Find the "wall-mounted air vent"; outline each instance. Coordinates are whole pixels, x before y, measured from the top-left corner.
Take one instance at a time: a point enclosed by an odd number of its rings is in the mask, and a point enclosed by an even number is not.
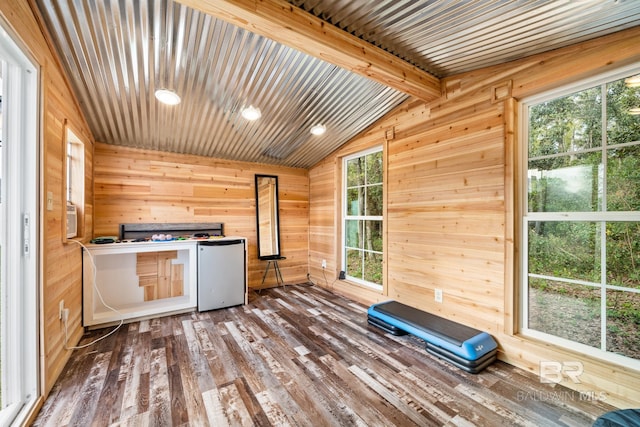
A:
[[[75,205],[69,204],[67,206],[67,211],[66,220],[67,224],[66,231],[67,229],[66,236],[68,238],[72,238],[77,236],[77,210]]]

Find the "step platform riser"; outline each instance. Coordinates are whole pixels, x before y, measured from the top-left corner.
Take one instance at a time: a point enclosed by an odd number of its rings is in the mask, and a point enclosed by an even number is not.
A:
[[[368,323],[396,336],[411,334],[425,341],[428,352],[466,371],[474,374],[480,372],[496,360],[497,352],[497,344],[489,334],[394,301],[388,301],[372,305],[368,310]]]

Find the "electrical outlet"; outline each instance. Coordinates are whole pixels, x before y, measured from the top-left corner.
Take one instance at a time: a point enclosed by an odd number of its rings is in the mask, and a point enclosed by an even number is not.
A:
[[[64,300],[61,300],[59,303],[59,320],[62,320],[64,308]]]
[[[52,211],[53,209],[54,196],[52,191],[48,191],[47,194],[47,203],[46,203],[48,212],[49,211]]]
[[[67,323],[69,315],[69,310],[70,309],[66,308],[62,310],[62,315],[61,317],[63,322]]]
[[[435,301],[439,303],[442,303],[443,301],[443,293],[442,289],[436,288],[435,291]]]
[[[327,263],[325,259],[323,259],[322,262],[321,266],[323,269],[327,267]]]

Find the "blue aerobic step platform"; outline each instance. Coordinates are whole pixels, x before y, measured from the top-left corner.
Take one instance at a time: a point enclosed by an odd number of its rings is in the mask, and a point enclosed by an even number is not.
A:
[[[417,309],[395,301],[389,301],[371,305],[368,310],[368,323],[394,335],[403,335],[410,334],[426,341],[426,351],[470,373],[478,373],[495,361],[497,353],[497,344],[489,334]]]

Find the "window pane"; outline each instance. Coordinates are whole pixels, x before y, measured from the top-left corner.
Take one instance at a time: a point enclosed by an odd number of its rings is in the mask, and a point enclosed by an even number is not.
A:
[[[365,252],[364,263],[364,280],[380,285],[382,285],[382,255],[377,253]]]
[[[602,206],[601,197],[602,176],[601,153],[596,152],[579,155],[567,156],[551,159],[529,161],[528,180],[529,184],[528,193],[528,212],[590,212],[599,210]]]
[[[601,107],[602,98],[600,88],[596,87],[536,105],[529,108],[529,157],[535,157],[592,148],[601,146],[602,137],[601,116],[602,118]]]
[[[362,221],[356,220],[346,220],[346,246],[353,248],[362,248],[361,239],[361,235]]]
[[[598,348],[600,347],[601,336],[600,331],[600,289],[591,287],[531,278],[529,282],[529,306],[528,313],[529,327],[542,332]]]
[[[619,353],[636,359],[640,359],[640,294],[622,291],[608,290],[607,295],[607,351]]]
[[[382,284],[382,256],[383,244],[382,223],[381,219],[383,211],[383,164],[382,149],[364,154],[357,158],[344,160],[345,182],[344,194],[345,212],[344,222],[343,267],[348,277],[355,279],[359,282],[377,287]]]
[[[530,223],[528,248],[529,254],[529,273],[579,280],[585,280],[600,283],[600,223],[588,222],[566,222],[539,221]]]
[[[72,197],[73,191],[72,184],[73,186],[72,178],[73,174],[72,173],[73,161],[72,148],[72,142],[68,140],[67,145],[67,160],[66,181],[67,189],[66,198],[67,196],[66,202],[67,204],[72,202]]]
[[[640,145],[633,146],[609,150],[607,158],[607,210],[612,211],[640,211]]]
[[[363,268],[362,251],[358,250],[351,249],[347,249],[346,252],[347,267],[346,268],[346,274],[352,277],[362,279],[363,275]]]
[[[382,221],[369,221],[364,221],[364,234],[365,240],[363,248],[370,250],[381,252],[382,250]]]
[[[366,156],[367,174],[366,183],[370,185],[384,182],[383,181],[383,174],[382,151],[377,151],[379,152],[372,153]]]
[[[375,185],[366,187],[367,200],[366,206],[366,210],[365,215],[370,216],[382,216],[383,198],[382,189],[382,185]]]
[[[640,210],[640,115],[630,114],[631,109],[640,108],[640,89],[627,87],[624,78],[530,107],[528,111],[529,128],[527,180],[527,210],[532,213],[524,230],[528,235],[527,260],[529,279],[523,284],[528,290],[527,312],[528,328],[640,360],[640,294],[635,291],[640,289],[640,222],[637,217]],[[595,220],[585,221],[581,212],[590,213]],[[567,283],[563,281],[585,281],[588,285]],[[558,213],[564,213],[562,221],[549,221],[544,219],[559,219]],[[618,217],[625,221],[610,221]],[[547,276],[555,279],[544,279],[539,276]]]
[[[611,222],[607,224],[606,232],[607,238],[607,281],[613,285],[635,288],[640,288],[640,223],[636,222]]]
[[[640,141],[640,115],[629,114],[630,109],[640,107],[640,89],[636,87],[627,87],[624,82],[625,78],[620,80],[607,84],[607,140],[609,145],[621,144],[636,141]]]
[[[347,161],[347,186],[349,187],[360,186],[364,185],[364,157],[361,157],[353,159]]]
[[[365,200],[361,197],[362,187],[358,187],[356,188],[352,188],[347,190],[347,215],[352,216],[360,216],[362,211],[361,206]]]

